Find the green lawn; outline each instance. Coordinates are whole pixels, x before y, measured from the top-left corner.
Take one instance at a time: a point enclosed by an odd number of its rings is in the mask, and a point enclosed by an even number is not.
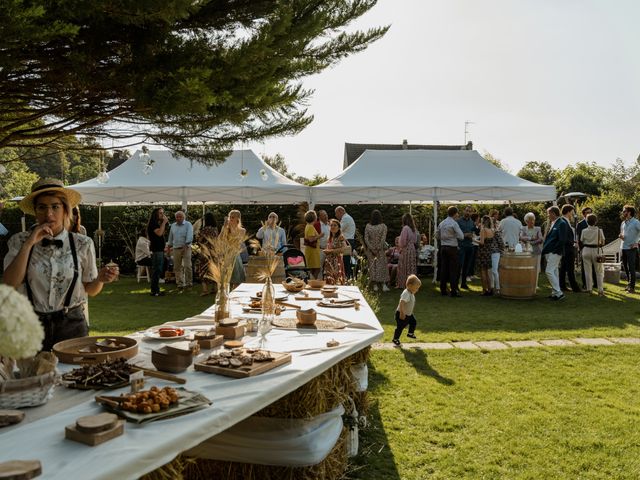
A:
[[[547,284],[541,276],[540,291],[534,300],[508,300],[496,297],[482,297],[479,282],[470,283],[472,291],[462,291],[463,298],[442,297],[437,286],[427,278],[423,278],[423,286],[416,296],[415,313],[418,325],[417,333],[419,341],[434,342],[480,340],[513,340],[588,337],[640,337],[640,295],[630,296],[624,292],[625,283],[617,286],[607,284],[604,298],[586,294],[567,293],[565,301],[553,302],[546,297],[551,293]],[[380,296],[380,310],[379,319],[385,330],[385,342],[391,340],[395,326],[393,315],[400,293],[400,289]]]
[[[370,427],[361,433],[361,454],[356,460],[356,470],[350,477],[361,479],[606,479],[640,479],[640,348],[632,346],[578,347],[506,350],[489,352],[398,350],[372,352],[370,364],[370,392],[374,402],[370,412]]]
[[[161,289],[166,291],[166,297],[151,297],[149,283],[142,281],[137,284],[135,278],[127,277],[121,277],[118,281],[105,285],[101,294],[89,300],[90,316],[90,334],[95,335],[105,334],[118,335],[127,334],[169,321],[181,320],[190,316],[200,313],[214,303],[214,295],[203,297],[199,296],[201,290],[199,285],[178,292],[174,284],[161,285]]]
[[[453,350],[428,352],[414,349],[372,350],[370,365],[370,427],[361,431],[361,452],[348,476],[355,479],[635,479],[640,478],[640,346],[621,345],[605,347],[530,348],[487,352]],[[535,301],[514,301],[480,297],[477,285],[461,299],[443,298],[428,279],[417,296],[418,335],[421,341],[486,340],[640,336],[640,302],[623,295],[623,286],[607,286],[606,299],[583,294],[569,294],[563,303],[547,301],[548,290],[545,285]],[[168,296],[157,298],[148,296],[148,284],[125,278],[106,287],[101,295],[90,301],[92,333],[128,333],[166,321],[184,318],[201,312],[213,302],[213,297],[199,297],[199,287],[180,293],[167,286]],[[377,296],[386,342],[392,338],[393,316],[399,290]]]

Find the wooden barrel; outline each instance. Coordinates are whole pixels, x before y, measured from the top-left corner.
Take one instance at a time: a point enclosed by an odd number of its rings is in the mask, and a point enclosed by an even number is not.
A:
[[[246,276],[245,282],[250,283],[264,283],[264,280],[260,280],[259,277],[260,272],[265,270],[267,265],[267,260],[265,256],[250,256],[245,272]],[[282,256],[277,256],[278,264],[272,277],[271,277],[274,284],[278,284],[285,279],[285,274],[283,258]]]
[[[529,253],[515,254],[501,254],[499,268],[500,292],[502,297],[516,299],[530,299],[534,297],[536,293],[537,257]]]

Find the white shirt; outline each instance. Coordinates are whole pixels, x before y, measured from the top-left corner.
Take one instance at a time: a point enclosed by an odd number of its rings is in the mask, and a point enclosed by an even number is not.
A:
[[[415,295],[408,290],[409,289],[404,289],[400,297],[400,302],[404,302],[404,308],[403,308],[405,315],[413,315],[413,312],[415,304]],[[398,312],[400,308],[398,304]]]
[[[44,247],[39,243],[34,246],[27,272],[30,286],[33,293],[34,309],[40,313],[46,313],[62,310],[67,291],[73,278],[74,267],[67,230],[63,231],[53,239],[63,240],[63,248],[52,246]],[[94,245],[92,240],[88,237],[80,234],[74,234],[78,263],[79,275],[71,299],[69,307],[74,307],[86,302],[86,294],[83,283],[91,282],[96,279],[98,275]],[[32,232],[28,231],[16,234],[11,237],[8,243],[9,250],[4,260],[4,269],[8,267],[17,255],[23,244]],[[19,286],[18,291],[26,295],[26,289],[24,283]]]
[[[521,231],[523,225],[519,220],[512,216],[508,216],[500,221],[499,228],[502,231],[504,244],[513,249],[519,242],[520,231]]]
[[[262,240],[262,248],[269,248],[275,252],[277,251],[286,244],[286,231],[281,227],[276,225],[272,227],[268,226],[262,226],[256,234],[256,238]]]
[[[345,239],[350,240],[354,239],[355,235],[356,227],[355,222],[351,216],[345,212],[340,221],[341,228],[341,232]]]
[[[319,245],[320,249],[325,249],[327,246],[328,241],[330,233],[330,227],[328,223],[324,223],[320,220],[321,232],[323,235],[319,240]]]
[[[437,234],[441,244],[441,246],[445,246],[458,247],[458,240],[463,240],[464,235],[457,221],[453,217],[449,216],[438,225]]]
[[[135,253],[135,262],[139,262],[141,260],[145,258],[151,257],[150,246],[150,240],[145,237],[139,236],[137,241]]]

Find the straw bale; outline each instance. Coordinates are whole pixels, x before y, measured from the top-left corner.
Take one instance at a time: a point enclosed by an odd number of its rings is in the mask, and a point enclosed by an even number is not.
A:
[[[333,449],[323,461],[316,465],[305,467],[292,467],[260,465],[199,459],[186,463],[186,468],[182,473],[182,478],[186,480],[207,480],[213,478],[223,478],[229,480],[315,480],[319,479],[332,480],[342,478],[347,466],[347,452],[346,445],[348,430],[343,428],[342,433]]]

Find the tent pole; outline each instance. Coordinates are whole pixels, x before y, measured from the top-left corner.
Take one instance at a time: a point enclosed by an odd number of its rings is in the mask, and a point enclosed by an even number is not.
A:
[[[98,243],[98,258],[99,266],[103,265],[102,264],[102,254],[101,254],[103,238],[102,234],[97,235]],[[98,214],[98,232],[102,232],[102,203],[101,201],[98,205],[99,209]]]
[[[433,245],[435,249],[434,253],[435,253],[433,264],[434,265],[433,274],[433,283],[437,282],[438,257],[439,252],[437,246],[437,241],[436,239],[438,220],[438,202],[434,197],[433,208],[433,233],[432,239]]]

